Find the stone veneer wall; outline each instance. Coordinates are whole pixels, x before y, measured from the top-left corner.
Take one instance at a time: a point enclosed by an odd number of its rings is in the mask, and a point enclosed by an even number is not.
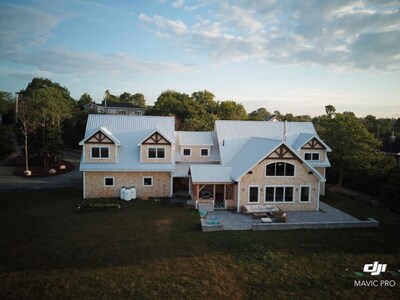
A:
[[[150,197],[170,197],[171,179],[170,172],[85,172],[84,175],[85,188],[84,195],[85,198],[102,198],[100,197],[108,198],[119,197],[120,189],[123,186],[134,186],[136,189],[138,198],[147,199]],[[151,176],[153,179],[153,186],[149,187],[147,186],[143,186],[143,176]],[[114,187],[104,187],[104,177],[114,177]]]
[[[253,174],[247,174],[242,177],[240,184],[240,206],[255,204],[274,204],[283,210],[288,211],[316,211],[318,207],[318,200],[319,198],[318,191],[319,179],[313,174],[309,174],[309,170],[297,160],[284,160],[284,161],[295,165],[295,177],[265,177],[266,168],[265,170],[267,164],[280,161],[278,160],[272,160],[268,159],[263,161],[252,169]],[[294,186],[294,202],[265,202],[265,186]],[[300,195],[300,186],[304,186],[311,185],[311,198],[310,202],[300,203],[299,199]],[[259,203],[249,203],[248,200],[249,186],[260,186],[259,195]]]

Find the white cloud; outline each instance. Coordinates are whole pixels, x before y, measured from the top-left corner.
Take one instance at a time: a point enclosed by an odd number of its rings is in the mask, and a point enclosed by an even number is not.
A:
[[[185,1],[183,0],[177,0],[172,3],[172,7],[176,8],[181,7],[183,6]]]
[[[208,15],[202,15],[197,23],[191,24],[157,15],[151,18],[141,13],[139,19],[160,36],[170,38],[191,50],[206,51],[212,60],[231,61],[253,61],[279,65],[321,65],[343,70],[350,69],[371,69],[387,71],[400,71],[398,58],[399,54],[398,32],[400,31],[400,4],[396,1],[374,1],[368,2],[356,0],[333,0],[329,1],[321,0],[278,1],[271,0],[249,1],[231,1],[225,0],[217,4],[205,1],[200,4],[208,6]],[[216,8],[215,14],[209,12]]]

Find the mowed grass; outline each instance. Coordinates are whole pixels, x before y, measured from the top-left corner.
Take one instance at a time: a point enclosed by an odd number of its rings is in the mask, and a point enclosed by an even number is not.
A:
[[[81,198],[81,191],[69,190],[51,191],[0,192],[0,299],[398,299],[400,295],[400,277],[386,272],[379,280],[395,280],[397,284],[394,288],[354,287],[354,280],[364,279],[375,280],[372,276],[359,277],[353,272],[362,271],[364,264],[376,261],[388,264],[388,270],[400,270],[400,216],[380,208],[353,201],[342,196],[330,195],[324,201],[361,218],[373,217],[381,222],[380,228],[364,229],[317,230],[256,232],[252,231],[201,233],[198,213],[191,207],[160,202],[134,200],[122,203],[122,209],[88,213],[78,213],[74,211]]]

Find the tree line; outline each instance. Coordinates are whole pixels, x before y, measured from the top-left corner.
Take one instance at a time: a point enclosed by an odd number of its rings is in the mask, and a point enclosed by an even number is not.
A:
[[[264,106],[247,114],[243,105],[233,100],[217,101],[213,93],[206,90],[194,92],[190,95],[172,90],[163,91],[152,106],[147,105],[143,94],[125,92],[118,96],[107,90],[104,95],[102,104],[110,105],[117,102],[128,102],[138,107],[145,108],[145,115],[176,116],[176,130],[205,131],[213,130],[215,120],[249,120],[264,121],[273,116],[280,120],[313,122],[320,136],[334,150],[328,155],[333,167],[329,168],[328,179],[374,195],[392,199],[396,205],[392,205],[400,209],[399,189],[400,175],[393,158],[384,154],[381,147],[394,136],[400,138],[400,119],[380,118],[370,115],[359,119],[351,112],[337,112],[334,106],[328,104],[325,108],[327,114],[313,118],[308,115],[295,116],[291,113],[282,114],[278,111],[269,112]],[[29,169],[29,156],[38,155],[45,165],[60,159],[61,151],[66,148],[77,148],[79,141],[83,139],[88,114],[83,109],[84,105],[94,101],[89,94],[85,92],[77,101],[71,97],[68,89],[48,79],[34,78],[25,89],[18,93],[18,130],[22,133],[26,159],[26,169]],[[16,99],[10,93],[0,92],[0,110],[5,124],[15,121]],[[0,141],[0,155],[8,143]],[[0,139],[8,138],[0,134]]]

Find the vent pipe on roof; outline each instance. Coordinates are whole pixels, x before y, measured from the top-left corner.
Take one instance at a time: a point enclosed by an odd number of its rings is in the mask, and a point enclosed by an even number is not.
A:
[[[287,121],[285,118],[284,122],[283,135],[283,140],[286,144],[287,130]]]
[[[225,140],[223,140],[222,146],[226,145],[225,144]]]

